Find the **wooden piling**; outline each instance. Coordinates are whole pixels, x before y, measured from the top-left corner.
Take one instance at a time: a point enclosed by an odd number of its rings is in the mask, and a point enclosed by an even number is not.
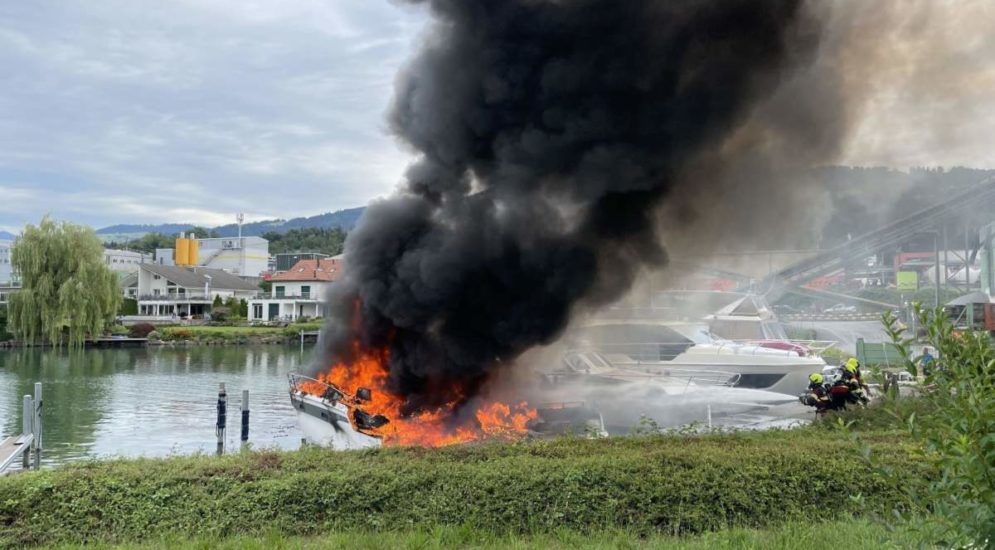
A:
[[[31,395],[23,395],[23,402],[22,435],[26,436],[32,433],[34,413],[33,399]],[[22,465],[25,470],[30,469],[31,461],[31,454],[29,450],[22,451]]]
[[[42,410],[43,405],[42,392],[42,383],[36,382],[34,386],[34,394],[32,416],[32,432],[33,436],[32,443],[32,447],[34,458],[34,468],[39,470],[43,446],[43,433]]]
[[[248,447],[249,431],[249,390],[243,390],[242,394],[241,409],[241,438],[242,449],[244,450]]]
[[[224,382],[220,383],[219,388],[217,406],[217,420],[216,427],[217,445],[216,454],[220,456],[224,453],[224,445],[226,422],[227,396]]]

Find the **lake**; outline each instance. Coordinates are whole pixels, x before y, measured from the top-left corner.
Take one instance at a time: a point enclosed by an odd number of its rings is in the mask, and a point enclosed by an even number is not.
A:
[[[0,350],[0,430],[4,437],[20,431],[23,394],[32,394],[35,381],[43,383],[44,466],[54,466],[68,461],[117,456],[163,456],[216,451],[215,429],[218,383],[226,383],[229,398],[226,441],[226,450],[237,450],[239,444],[241,391],[250,390],[250,442],[254,448],[299,449],[301,438],[289,400],[287,374],[306,370],[301,366],[311,364],[313,347],[256,346],[238,347],[203,346],[70,351],[47,349]]]

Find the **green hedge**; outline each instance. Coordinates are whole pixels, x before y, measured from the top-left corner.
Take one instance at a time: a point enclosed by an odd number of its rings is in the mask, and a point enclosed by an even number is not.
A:
[[[914,507],[903,490],[861,464],[855,444],[842,434],[814,429],[693,437],[637,437],[600,440],[567,439],[449,447],[443,449],[397,448],[341,453],[318,449],[295,452],[265,452],[215,458],[206,456],[96,462],[0,479],[0,547],[68,542],[128,541],[175,535],[213,537],[272,532],[306,535],[343,531],[400,531],[455,524],[486,532],[534,534],[566,529],[584,532],[619,529],[638,534],[688,534],[734,527],[765,527],[800,518],[830,520],[850,514],[890,514],[895,507]],[[893,437],[864,435],[885,463],[908,472],[913,484],[920,474],[909,447]]]

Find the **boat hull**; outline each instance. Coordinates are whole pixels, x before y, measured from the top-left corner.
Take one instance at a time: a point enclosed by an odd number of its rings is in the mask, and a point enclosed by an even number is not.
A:
[[[298,425],[308,443],[338,450],[347,450],[380,447],[382,439],[357,431],[348,418],[349,410],[345,405],[298,391],[292,391],[290,395],[292,405],[297,413]]]

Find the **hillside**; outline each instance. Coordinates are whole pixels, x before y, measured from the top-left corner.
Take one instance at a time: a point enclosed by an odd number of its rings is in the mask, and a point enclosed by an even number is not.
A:
[[[295,218],[288,220],[268,220],[244,224],[242,230],[244,236],[260,236],[268,232],[284,233],[292,229],[319,228],[338,228],[348,231],[354,227],[365,210],[364,206],[308,217]],[[119,236],[135,237],[150,233],[159,233],[170,235],[189,230],[193,228],[196,224],[184,223],[170,223],[168,224],[122,224],[110,226],[97,230],[98,235],[121,237]],[[238,227],[235,223],[207,229],[223,237],[229,237],[238,235]]]
[[[11,240],[15,239],[15,235],[6,231],[4,231],[0,230],[0,240]]]

